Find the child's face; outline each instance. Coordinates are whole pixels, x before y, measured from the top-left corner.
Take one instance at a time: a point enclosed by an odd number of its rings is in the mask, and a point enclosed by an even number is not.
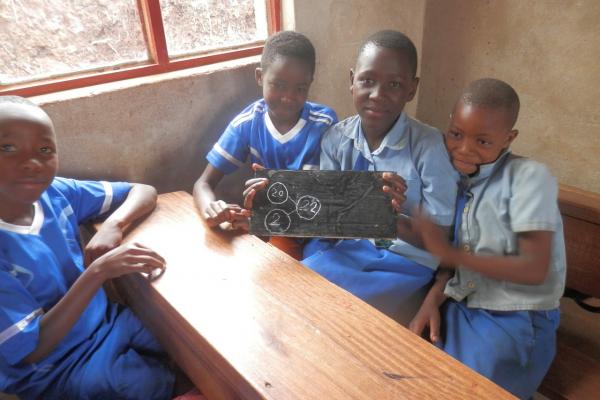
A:
[[[517,129],[512,131],[507,113],[503,110],[493,109],[466,104],[460,100],[456,105],[452,114],[449,128],[445,135],[445,142],[452,162],[457,171],[463,174],[469,175],[478,171],[480,165],[487,164],[494,162],[516,137],[518,133]]]
[[[311,69],[306,63],[291,57],[286,57],[278,56],[264,72],[258,67],[256,73],[256,77],[257,83],[263,88],[263,96],[268,106],[269,115],[272,121],[276,124],[294,124],[298,121],[301,112],[307,99],[309,90],[313,77]]]
[[[405,55],[398,50],[378,47],[374,45],[368,45],[363,51],[357,61],[355,69],[351,71],[351,92],[353,96],[354,105],[361,118],[362,127],[367,135],[374,135],[378,136],[387,133],[400,115],[406,103],[412,100],[416,92],[419,78],[415,78]]]
[[[24,205],[31,204],[37,200],[50,184],[56,174],[58,163],[54,131],[50,121],[44,113],[37,115],[34,107],[18,104],[11,104],[7,106],[0,105],[0,172],[0,206],[20,204]]]

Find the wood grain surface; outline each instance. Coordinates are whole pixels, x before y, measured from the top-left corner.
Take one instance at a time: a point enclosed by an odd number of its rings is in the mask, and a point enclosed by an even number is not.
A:
[[[600,195],[562,184],[559,187],[559,205],[563,220],[567,262],[567,287],[571,288],[588,295],[600,298]]]
[[[236,235],[208,229],[194,209],[191,196],[183,192],[160,195],[157,210],[128,235],[127,239],[152,247],[167,259],[167,271],[153,283],[141,275],[131,275],[117,281],[117,286],[128,303],[208,399],[379,399],[509,399],[511,395],[350,294],[339,288],[277,249],[251,235]]]

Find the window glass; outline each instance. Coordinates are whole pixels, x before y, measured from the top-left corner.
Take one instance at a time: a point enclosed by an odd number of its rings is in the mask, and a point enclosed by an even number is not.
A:
[[[208,52],[220,48],[233,47],[266,39],[267,33],[266,0],[160,0],[168,52],[171,58],[179,56]]]
[[[0,0],[0,85],[5,85],[64,75],[80,71],[114,68],[119,65],[139,63],[149,59],[146,47],[136,0]]]

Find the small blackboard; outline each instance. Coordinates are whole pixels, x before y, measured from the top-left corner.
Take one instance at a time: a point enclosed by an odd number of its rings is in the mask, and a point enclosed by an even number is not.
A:
[[[253,202],[252,216],[250,220],[250,233],[257,235],[274,236],[344,238],[396,238],[396,221],[389,197],[381,190],[384,183],[382,176],[383,172],[343,171],[306,171],[264,170],[256,172],[255,176],[269,179],[268,188],[257,192]]]

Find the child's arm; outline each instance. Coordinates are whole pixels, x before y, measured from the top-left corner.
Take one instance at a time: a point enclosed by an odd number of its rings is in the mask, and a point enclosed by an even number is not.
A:
[[[549,231],[537,231],[521,232],[517,233],[518,247],[518,254],[502,256],[472,254],[461,248],[454,248],[449,245],[442,231],[426,217],[422,215],[415,218],[415,226],[420,233],[426,249],[441,259],[441,263],[445,265],[459,265],[482,274],[493,279],[509,281],[514,283],[536,285],[543,283],[547,275],[551,257],[551,248],[553,232]]]
[[[395,173],[385,172],[382,177],[387,184],[381,189],[391,197],[391,203],[394,210],[398,215],[396,226],[397,232],[397,236],[404,241],[418,248],[424,248],[421,236],[413,227],[412,218],[401,214],[402,205],[406,199],[404,195],[407,188],[405,181]],[[440,227],[447,235],[449,232],[449,227]]]
[[[398,237],[404,241],[418,248],[427,250],[421,235],[413,222],[413,218],[400,214],[398,217],[396,225],[397,233]],[[444,237],[449,238],[450,227],[437,225],[435,226],[443,232]]]
[[[32,363],[38,362],[51,352],[66,335],[77,321],[93,297],[105,281],[123,275],[134,272],[141,272],[150,273],[157,268],[165,269],[165,260],[153,251],[139,244],[128,244],[113,249],[97,259],[83,272],[57,304],[47,311],[40,321],[37,347],[25,358],[23,362]]]
[[[127,226],[139,218],[146,215],[153,210],[156,204],[157,193],[155,188],[151,186],[142,184],[134,184],[128,194],[125,200],[104,222],[98,231],[92,238],[86,247],[85,252],[85,265],[88,265],[102,255],[121,244],[123,237],[123,233]]]
[[[237,221],[243,222],[248,218],[248,213],[238,205],[234,204],[228,204],[221,200],[217,200],[215,195],[214,190],[225,174],[210,164],[208,164],[199,179],[195,182],[193,190],[194,203],[202,216],[210,227],[214,227],[223,223],[230,223],[233,228]]]
[[[420,336],[427,325],[430,330],[430,340],[434,343],[438,341],[440,336],[440,331],[441,319],[439,309],[446,299],[444,292],[445,285],[453,275],[453,271],[445,268],[440,268],[437,272],[435,280],[418,312],[409,324],[409,329],[414,333]]]

